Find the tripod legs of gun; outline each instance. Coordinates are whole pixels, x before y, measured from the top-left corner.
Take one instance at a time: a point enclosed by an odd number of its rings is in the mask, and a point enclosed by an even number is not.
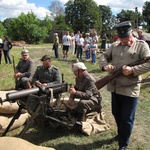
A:
[[[10,128],[13,124],[15,121],[15,120],[19,118],[21,114],[21,111],[24,107],[20,105],[19,106],[19,107],[16,113],[12,119],[7,127],[1,136],[5,136],[7,132],[8,132]]]
[[[19,137],[21,137],[22,138],[26,132],[31,126],[33,123],[35,118],[36,118],[40,111],[42,106],[41,105],[43,104],[40,103],[38,107],[37,107],[35,111],[31,116],[31,117],[28,122],[25,126],[23,130],[20,132]]]

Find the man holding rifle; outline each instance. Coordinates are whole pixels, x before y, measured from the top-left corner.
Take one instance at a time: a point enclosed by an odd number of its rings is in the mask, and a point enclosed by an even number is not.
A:
[[[142,79],[140,75],[149,71],[150,71],[150,60],[145,63],[131,67],[126,64],[128,64],[132,63],[150,56],[150,52],[148,44],[145,42],[134,38],[132,34],[132,26],[130,22],[131,21],[125,21],[120,23],[116,26],[116,28],[118,33],[119,41],[112,44],[112,45],[100,58],[99,64],[101,69],[104,71],[112,71],[112,72],[121,67],[122,67],[122,75],[118,76],[108,83],[107,88],[111,93],[112,105],[112,113],[114,116],[117,126],[117,131],[118,133],[117,137],[119,145],[119,150],[126,150],[129,143],[129,139],[132,132],[137,103],[140,92],[140,83],[141,79]]]
[[[23,88],[23,89],[27,89],[32,87],[31,84],[32,78],[34,71],[34,64],[33,60],[29,57],[29,51],[26,49],[24,47],[21,53],[22,58],[20,60],[17,65],[15,69],[15,72],[14,77],[19,80],[17,81],[16,85],[17,83],[16,89]]]

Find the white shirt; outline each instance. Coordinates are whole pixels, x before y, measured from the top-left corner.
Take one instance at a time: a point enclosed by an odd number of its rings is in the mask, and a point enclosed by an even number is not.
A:
[[[63,39],[63,45],[70,46],[71,38],[71,36],[69,35],[64,35],[62,39]]]
[[[0,43],[3,43],[2,39],[0,37]]]
[[[77,40],[77,45],[79,46],[83,46],[84,44],[84,37],[83,39],[82,37]]]

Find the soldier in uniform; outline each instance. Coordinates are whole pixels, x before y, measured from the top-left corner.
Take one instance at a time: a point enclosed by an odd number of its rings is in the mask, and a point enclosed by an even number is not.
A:
[[[86,70],[87,70],[86,66],[81,62],[77,62],[72,65],[72,71],[73,71],[75,76],[76,76],[75,82],[75,86],[74,87],[70,87],[69,91],[70,95],[68,102],[67,100],[68,105],[73,105],[74,103],[74,99],[80,99],[80,100],[76,109],[76,113],[77,121],[85,121],[86,113],[90,112],[95,110],[95,108],[101,109],[101,96],[96,86],[95,85],[95,81],[94,77],[89,74]]]
[[[129,143],[129,139],[132,132],[137,103],[140,92],[140,85],[141,77],[140,75],[150,70],[150,62],[149,62],[139,65],[133,67],[127,66],[127,64],[138,61],[138,60],[143,59],[148,56],[150,56],[149,46],[146,42],[139,40],[135,38],[134,37],[132,33],[132,26],[130,22],[131,21],[126,21],[119,23],[116,27],[118,33],[119,41],[113,43],[109,49],[100,57],[99,66],[100,64],[100,69],[104,71],[112,71],[116,69],[117,68],[122,67],[122,69],[123,75],[118,77],[114,79],[107,85],[107,89],[111,92],[112,106],[112,113],[114,116],[117,126],[117,130],[118,134],[117,137],[119,145],[119,150],[126,150]],[[130,75],[130,77],[127,76]]]
[[[49,55],[44,55],[41,59],[41,60],[43,64],[42,66],[38,66],[33,76],[33,78],[32,83],[36,86],[45,86],[45,87],[53,84],[57,84],[61,83],[61,81],[60,70],[56,67],[53,65],[52,66],[52,62],[51,59]]]
[[[25,89],[33,87],[31,85],[32,78],[34,71],[34,63],[32,59],[31,59],[29,55],[29,51],[27,49],[23,49],[21,53],[22,58],[21,58],[16,67],[16,68],[15,72],[14,77],[18,79],[17,85],[17,89],[21,88],[25,88]]]

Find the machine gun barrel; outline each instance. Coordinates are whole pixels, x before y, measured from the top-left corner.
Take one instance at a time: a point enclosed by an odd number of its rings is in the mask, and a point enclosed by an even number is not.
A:
[[[60,93],[67,92],[68,88],[68,83],[65,82],[60,84],[55,84],[45,87],[37,87],[29,89],[26,89],[14,92],[8,93],[6,93],[6,99],[3,101],[7,101],[14,102],[19,99],[29,96],[30,94],[37,95],[38,93],[41,94],[49,94],[47,95],[51,96],[51,92],[50,89],[52,89],[53,93],[53,95],[56,95]]]
[[[9,101],[14,102],[18,99],[25,97],[26,97],[31,94],[37,94],[39,92],[39,88],[32,88],[30,89],[26,89],[14,92],[8,93],[6,93],[6,101]]]

